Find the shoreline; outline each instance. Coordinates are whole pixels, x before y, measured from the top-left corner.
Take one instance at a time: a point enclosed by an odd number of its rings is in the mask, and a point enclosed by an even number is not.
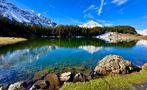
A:
[[[135,89],[139,86],[144,89],[146,89],[147,75],[147,63],[146,63],[142,66],[136,66],[132,64],[132,63],[120,56],[116,55],[109,55],[105,57],[100,61],[98,61],[96,66],[94,70],[86,71],[88,70],[80,71],[68,71],[59,73],[51,72],[49,70],[43,74],[35,76],[30,80],[26,81],[24,80],[11,84],[6,88],[10,88],[7,90],[34,90],[38,89],[43,90],[98,90],[116,90],[121,89],[126,90],[126,89],[130,90],[134,90]],[[0,88],[3,88],[3,85],[0,84],[1,86]]]
[[[105,36],[102,38],[98,36],[99,37],[94,37],[96,38],[103,39],[101,40],[107,41],[111,43],[121,42],[126,41],[134,41],[143,40],[141,39],[146,40],[147,40],[147,36],[143,36],[130,34],[126,34],[116,33],[112,33],[112,35],[110,34],[112,36]],[[0,35],[0,46],[2,46],[14,44],[25,41],[27,41],[27,39],[26,38],[12,37],[1,37]]]
[[[136,41],[140,40],[144,39],[142,40],[147,40],[147,36],[138,35],[130,34],[126,34],[114,32],[109,32],[104,34],[103,34],[99,36],[97,36],[97,38],[104,40],[111,43],[121,42],[126,41]]]
[[[89,81],[85,82],[75,82],[77,83],[72,82],[68,82],[63,85],[59,90],[146,90],[147,88],[147,78],[146,73],[147,75],[147,69],[142,69],[142,70],[138,72],[134,72],[129,74],[121,75],[113,75],[113,74],[108,76],[100,77],[96,79],[93,79]],[[73,88],[74,87],[76,88]]]
[[[28,40],[24,38],[11,37],[0,37],[0,46],[11,45],[9,44],[14,44]]]

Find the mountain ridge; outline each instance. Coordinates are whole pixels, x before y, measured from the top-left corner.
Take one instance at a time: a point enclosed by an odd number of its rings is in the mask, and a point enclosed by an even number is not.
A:
[[[56,23],[53,22],[48,18],[40,14],[30,10],[31,11],[27,10],[24,10],[19,8],[13,4],[8,2],[6,1],[8,0],[0,0],[0,14],[1,16],[9,18],[10,20],[14,20],[21,23],[32,24],[34,24],[44,26],[48,26],[52,27],[56,26]]]

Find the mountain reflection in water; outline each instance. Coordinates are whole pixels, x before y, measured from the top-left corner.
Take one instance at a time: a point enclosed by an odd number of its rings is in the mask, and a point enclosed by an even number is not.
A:
[[[16,81],[30,79],[35,73],[48,67],[51,67],[52,70],[56,69],[57,70],[67,68],[82,67],[86,67],[90,68],[96,65],[97,62],[107,55],[111,54],[115,54],[123,56],[126,59],[131,60],[132,63],[136,65],[143,65],[147,60],[146,58],[147,54],[143,52],[147,52],[147,41],[133,41],[127,42],[109,43],[104,41],[96,38],[81,38],[75,39],[77,38],[68,39],[62,38],[60,39],[35,39],[24,42],[17,44],[6,46],[0,47],[0,82],[6,84],[11,83]]]

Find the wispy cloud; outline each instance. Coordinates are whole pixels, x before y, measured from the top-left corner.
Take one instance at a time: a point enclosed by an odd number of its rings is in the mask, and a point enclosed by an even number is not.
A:
[[[115,5],[119,6],[124,4],[129,1],[127,0],[112,0],[112,2],[110,3],[117,4]]]
[[[124,10],[122,9],[120,9],[119,12],[121,15],[125,14]]]
[[[56,9],[57,12],[59,17],[57,18],[62,18],[63,20],[63,18],[69,22],[71,23],[78,24],[78,25],[84,23],[79,20],[73,18],[69,16],[65,15],[65,13],[63,13],[61,9],[57,7],[55,7],[55,6],[50,4],[49,7],[55,9]],[[67,25],[69,24],[68,22]],[[65,21],[64,23],[66,23]],[[61,20],[60,19],[60,21],[61,21]]]
[[[86,13],[88,14],[84,14],[84,18],[93,19],[94,19],[94,16],[90,13]]]
[[[89,12],[94,11],[98,12],[99,17],[100,16],[102,12],[103,8],[103,6],[107,4],[108,3],[104,2],[104,0],[101,0],[100,6],[99,7],[94,5],[90,5],[87,9],[83,10],[83,13],[85,13]],[[90,16],[91,18],[91,15],[90,14],[87,14],[83,16]]]
[[[98,19],[96,21],[100,22],[101,23],[105,26],[113,26],[112,22],[110,21]]]
[[[146,15],[142,17],[145,19],[147,19],[147,15]]]
[[[70,21],[76,24],[79,24],[77,25],[84,23],[80,21],[70,17],[67,17]]]
[[[94,5],[90,5],[89,7],[84,10],[83,9],[84,16],[83,17],[87,19],[94,19],[93,13],[94,14],[93,12],[97,12],[98,11],[98,7],[97,7]]]
[[[49,5],[49,7],[55,9],[53,8],[57,8],[55,6],[51,5]]]
[[[78,25],[84,23],[79,20],[75,19],[72,17],[67,16],[62,13],[60,13],[60,17],[65,18],[63,19],[67,19],[68,22],[76,24]],[[70,23],[66,23],[68,24]]]
[[[99,17],[101,15],[104,4],[104,0],[101,0],[100,8],[99,8],[98,13]]]
[[[99,10],[97,9],[99,8],[94,5],[90,5],[87,9],[83,10],[83,13],[90,12],[88,11]]]

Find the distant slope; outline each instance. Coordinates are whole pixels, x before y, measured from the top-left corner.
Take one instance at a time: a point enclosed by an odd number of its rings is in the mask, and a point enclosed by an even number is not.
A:
[[[11,20],[14,20],[21,23],[31,24],[35,24],[45,26],[50,26],[52,27],[56,25],[56,23],[52,22],[49,18],[45,17],[42,15],[35,12],[31,10],[32,11],[23,10],[19,8],[11,3],[10,3],[5,0],[0,0],[0,15],[8,18]]]

